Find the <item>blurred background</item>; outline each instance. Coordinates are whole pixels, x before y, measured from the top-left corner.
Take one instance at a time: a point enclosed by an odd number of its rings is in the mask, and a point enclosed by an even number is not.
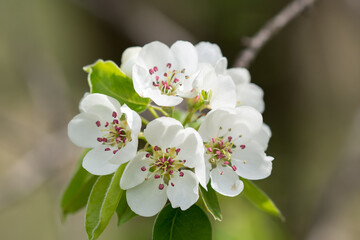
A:
[[[289,2],[284,0],[263,1],[259,0],[171,0],[113,0],[63,0],[0,0],[0,70],[1,74],[0,99],[0,225],[1,239],[7,240],[30,239],[43,240],[86,239],[84,227],[84,210],[68,217],[65,223],[61,221],[60,200],[62,192],[69,180],[78,157],[82,150],[76,147],[67,139],[66,128],[70,119],[78,113],[78,102],[88,89],[86,75],[81,67],[95,62],[98,58],[115,60],[119,65],[122,52],[125,48],[158,40],[170,44],[179,39],[193,42],[206,41],[217,43],[232,66],[237,55],[244,46],[241,40],[252,35]],[[360,203],[360,0],[320,0],[292,22],[271,40],[260,53],[251,66],[252,81],[264,89],[266,106],[264,121],[272,127],[273,134],[267,154],[275,157],[272,174],[267,180],[256,181],[271,197],[286,217],[286,222],[282,222],[259,211],[241,197],[231,198],[220,197],[224,220],[220,222],[213,222],[214,239],[265,240],[269,239],[342,240],[360,239]],[[153,219],[138,217],[117,229],[115,216],[99,239],[150,239]]]

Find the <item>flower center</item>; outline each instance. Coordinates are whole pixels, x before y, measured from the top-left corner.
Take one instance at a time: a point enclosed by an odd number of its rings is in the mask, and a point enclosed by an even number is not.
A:
[[[145,179],[147,180],[152,177],[156,179],[161,179],[161,184],[159,184],[159,188],[161,191],[164,187],[164,184],[174,186],[174,183],[170,181],[175,174],[179,174],[180,178],[184,176],[184,174],[181,170],[187,168],[183,165],[186,163],[186,160],[179,160],[178,155],[181,149],[173,147],[174,148],[166,148],[164,151],[157,146],[152,147],[152,154],[148,152],[146,155],[146,157],[154,161],[149,166],[149,176]],[[146,172],[146,167],[142,165],[141,170]]]
[[[223,136],[219,137],[213,137],[210,142],[203,143],[206,149],[206,154],[210,155],[209,160],[209,161],[212,167],[212,169],[216,168],[218,164],[220,164],[225,167],[227,166],[232,168],[235,172],[237,169],[237,167],[231,163],[231,156],[233,152],[233,149],[236,147],[233,142],[233,137],[229,135],[227,137]],[[243,149],[245,148],[245,145],[240,145],[240,148]],[[232,132],[231,131],[231,127],[229,130],[228,128],[228,133]],[[218,131],[222,130],[221,126]],[[238,136],[239,138],[242,136]]]
[[[126,118],[124,114],[118,117],[118,114],[115,112],[112,113],[113,121],[111,122],[106,122],[103,129],[100,131],[104,131],[106,133],[102,136],[97,138],[97,142],[102,142],[103,145],[108,145],[109,147],[104,149],[106,150],[104,151],[111,151],[110,147],[114,147],[118,149],[113,150],[113,154],[116,154],[117,151],[124,147],[127,143],[132,141],[131,134],[131,130],[127,122]],[[96,125],[101,128],[101,122],[97,120]]]
[[[190,77],[187,75],[185,75],[185,68],[180,71],[172,68],[172,64],[171,63],[167,63],[164,71],[163,72],[159,71],[159,67],[155,66],[154,67],[149,69],[149,73],[153,78],[153,86],[159,89],[161,93],[162,94],[171,96],[175,96],[177,93],[177,89],[181,86],[184,79],[188,79]]]

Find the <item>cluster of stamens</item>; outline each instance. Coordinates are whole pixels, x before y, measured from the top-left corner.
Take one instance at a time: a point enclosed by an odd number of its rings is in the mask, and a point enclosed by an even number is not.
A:
[[[184,164],[186,163],[186,160],[179,160],[178,155],[181,149],[173,147],[174,148],[166,148],[164,151],[157,146],[154,147],[152,147],[152,153],[147,152],[146,157],[154,161],[150,164],[148,169],[144,166],[141,167],[141,171],[149,170],[149,174],[145,180],[147,180],[153,177],[156,179],[161,179],[161,183],[159,185],[159,189],[163,191],[165,184],[170,185],[174,188],[174,183],[170,181],[174,174],[179,174],[180,178],[184,176],[184,174],[181,170],[185,168]]]
[[[118,115],[115,111],[112,113],[113,121],[111,122],[106,122],[104,126],[103,125],[104,129],[101,130],[105,132],[106,133],[102,136],[97,138],[97,141],[103,143],[101,144],[107,145],[112,147],[116,146],[118,148],[112,151],[115,155],[117,151],[122,148],[129,142],[132,140],[131,135],[131,130],[128,124],[124,114],[123,115],[118,117]],[[100,121],[96,121],[97,128],[98,127],[102,127],[101,123]],[[110,147],[106,147],[104,151],[111,151]]]
[[[228,134],[227,138],[223,136],[219,137],[213,137],[210,142],[205,143],[206,152],[209,156],[210,154],[209,162],[211,163],[212,167],[212,168],[216,168],[218,164],[222,164],[220,165],[225,166],[231,167],[233,171],[237,171],[237,167],[231,163],[231,154],[233,153],[233,149],[236,147],[233,142],[233,137]],[[245,145],[238,146],[242,149],[245,149]],[[230,133],[232,128],[228,128],[228,133]],[[222,127],[220,127],[219,130],[222,130]],[[223,173],[224,172],[219,173],[222,175]],[[239,138],[242,137],[240,134]]]
[[[183,78],[187,79],[190,77],[187,75],[185,75],[185,68],[180,71],[173,69],[172,68],[172,64],[167,62],[165,70],[166,69],[168,69],[164,72],[160,72],[157,66],[155,66],[149,69],[149,74],[153,76],[154,76],[153,86],[157,87],[161,92],[163,94],[171,96],[176,96],[178,87],[182,86],[182,80]]]

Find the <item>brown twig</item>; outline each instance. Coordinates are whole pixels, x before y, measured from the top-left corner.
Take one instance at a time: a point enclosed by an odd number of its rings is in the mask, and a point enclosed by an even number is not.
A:
[[[255,58],[259,52],[263,47],[276,33],[287,25],[291,21],[295,18],[306,9],[312,5],[318,0],[294,0],[284,8],[284,9],[271,19],[256,33],[254,37],[246,39],[245,44],[248,47],[241,51],[236,59],[235,64],[236,67],[248,67]]]

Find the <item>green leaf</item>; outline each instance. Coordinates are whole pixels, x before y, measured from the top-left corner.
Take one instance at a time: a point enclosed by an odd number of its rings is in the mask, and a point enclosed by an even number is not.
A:
[[[200,190],[202,198],[207,209],[211,214],[214,218],[215,220],[222,221],[222,215],[220,207],[215,190],[213,189],[212,188],[210,182],[207,186],[207,191],[201,186],[200,185]]]
[[[96,182],[91,192],[87,206],[86,213],[85,222],[85,226],[86,230],[89,240],[97,239],[104,230],[109,222],[115,211],[121,197],[124,191],[120,188],[119,184],[121,176],[126,164],[122,164],[117,171],[113,174],[104,176],[100,176]]]
[[[190,239],[197,240],[208,240],[212,239],[212,230],[210,222],[205,212],[201,208],[196,205],[194,205],[185,211],[183,211],[179,208],[172,208],[170,204],[169,204],[163,208],[163,209],[156,218],[153,229],[153,240],[186,240]]]
[[[271,199],[259,188],[253,183],[249,180],[248,180],[241,178],[244,184],[244,189],[242,193],[242,195],[254,205],[260,209],[261,210],[269,214],[277,217],[284,221],[285,219],[281,212],[280,211]]]
[[[134,217],[138,215],[137,214],[133,212],[130,208],[127,203],[125,191],[124,192],[122,195],[117,208],[116,211],[118,218],[118,226],[120,226],[130,220]]]
[[[87,202],[92,188],[94,184],[98,177],[91,174],[85,170],[82,166],[82,162],[83,158],[89,150],[85,150],[77,163],[76,170],[72,178],[63,195],[61,202],[61,206],[63,213],[64,219],[69,213],[73,213],[79,210],[85,206]]]
[[[91,65],[84,67],[84,70],[89,73],[88,76],[88,81],[90,88],[90,93],[101,93],[112,97],[118,100],[121,104],[125,104],[132,109],[137,112],[141,112],[147,109],[150,99],[140,97],[134,89],[133,83],[131,79],[125,75],[115,63],[111,61],[98,60],[98,61]]]

